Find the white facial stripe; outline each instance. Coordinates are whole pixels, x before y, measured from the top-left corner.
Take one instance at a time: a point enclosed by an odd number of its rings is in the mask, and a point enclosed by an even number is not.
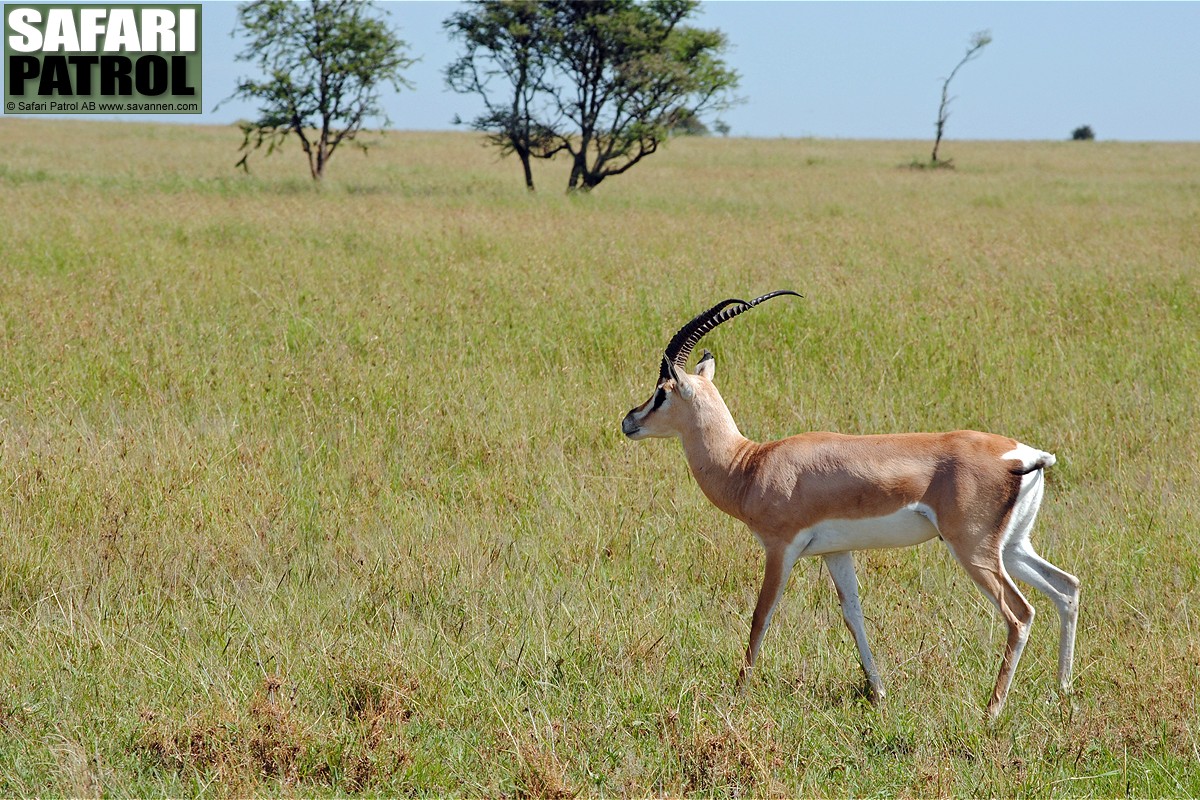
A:
[[[634,419],[639,421],[643,420],[663,405],[667,399],[665,390],[659,387],[653,396],[641,406],[633,412]]]

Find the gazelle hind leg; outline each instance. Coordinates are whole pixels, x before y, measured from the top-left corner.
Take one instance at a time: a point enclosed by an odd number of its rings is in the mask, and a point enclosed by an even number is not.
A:
[[[1070,676],[1075,658],[1075,629],[1079,621],[1079,578],[1061,570],[1037,554],[1028,540],[1023,540],[1004,550],[1004,565],[1013,577],[1030,585],[1054,602],[1058,615],[1058,685],[1064,694],[1070,693]]]
[[[1038,513],[1044,490],[1044,479],[1040,473],[1033,473],[1025,478],[1013,517],[1011,532],[1003,552],[1004,566],[1012,576],[1028,584],[1046,596],[1054,603],[1060,619],[1058,682],[1063,693],[1070,693],[1074,647],[1079,606],[1080,582],[1078,578],[1060,569],[1037,554],[1030,541],[1030,533]]]
[[[982,592],[995,606],[1004,620],[1008,630],[1003,658],[992,695],[987,707],[987,717],[994,721],[1003,709],[1017,666],[1026,643],[1035,614],[1034,610],[1010,578],[998,553],[990,556],[980,551],[984,548],[994,546],[994,542],[982,541],[973,551],[947,539],[947,543],[955,557]]]
[[[871,702],[877,704],[885,698],[885,691],[868,643],[859,595],[859,590],[852,552],[843,552],[826,555],[824,559],[838,594],[844,620],[854,639],[859,653],[861,665],[869,684]]]
[[[1060,619],[1058,679],[1061,690],[1065,693],[1070,693],[1074,646],[1077,625],[1080,589],[1080,583],[1077,577],[1063,571],[1040,557],[1028,543],[1028,541],[1005,551],[1005,566],[1014,577],[1032,586],[1050,599],[1054,603]]]

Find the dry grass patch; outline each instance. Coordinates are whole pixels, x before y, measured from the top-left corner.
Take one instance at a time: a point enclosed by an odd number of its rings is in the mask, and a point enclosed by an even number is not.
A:
[[[137,743],[138,749],[180,773],[213,774],[223,787],[233,795],[252,790],[264,780],[276,780],[286,786],[295,786],[299,780],[299,757],[308,743],[302,729],[293,718],[289,702],[279,697],[284,684],[280,678],[268,678],[243,710],[226,706],[214,708],[192,714],[180,726],[154,712],[143,712],[144,729]]]

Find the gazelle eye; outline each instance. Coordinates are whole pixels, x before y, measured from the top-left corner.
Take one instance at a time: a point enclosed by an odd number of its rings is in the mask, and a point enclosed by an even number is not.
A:
[[[660,387],[655,392],[651,409],[652,412],[658,409],[666,399],[666,393],[664,389]]]

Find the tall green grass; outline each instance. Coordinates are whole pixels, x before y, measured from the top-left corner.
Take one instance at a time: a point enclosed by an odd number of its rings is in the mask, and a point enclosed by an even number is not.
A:
[[[517,169],[468,135],[391,133],[366,155],[339,154],[323,187],[310,186],[297,153],[284,153],[235,174],[237,133],[230,128],[6,120],[0,124],[0,730],[0,794],[803,795],[1175,795],[1200,793],[1196,692],[1200,689],[1197,369],[1200,364],[1200,146],[1189,144],[955,143],[956,171],[918,172],[901,167],[924,145],[902,142],[681,140],[586,198],[560,196],[564,165],[541,165],[542,194],[526,195]],[[1004,631],[989,606],[939,545],[859,555],[868,628],[890,695],[881,710],[865,704],[854,647],[818,561],[798,566],[745,696],[732,689],[762,566],[753,537],[705,503],[674,442],[626,442],[619,418],[651,393],[661,348],[677,326],[714,300],[780,288],[806,294],[739,319],[711,335],[721,388],[745,434],[762,440],[816,428],[858,433],[982,427],[1057,453],[1035,539],[1046,556],[1083,579],[1075,697],[1064,703],[1053,692],[1057,633],[1052,605],[1030,593],[1039,615],[1001,723],[984,726],[982,709],[998,667]]]

